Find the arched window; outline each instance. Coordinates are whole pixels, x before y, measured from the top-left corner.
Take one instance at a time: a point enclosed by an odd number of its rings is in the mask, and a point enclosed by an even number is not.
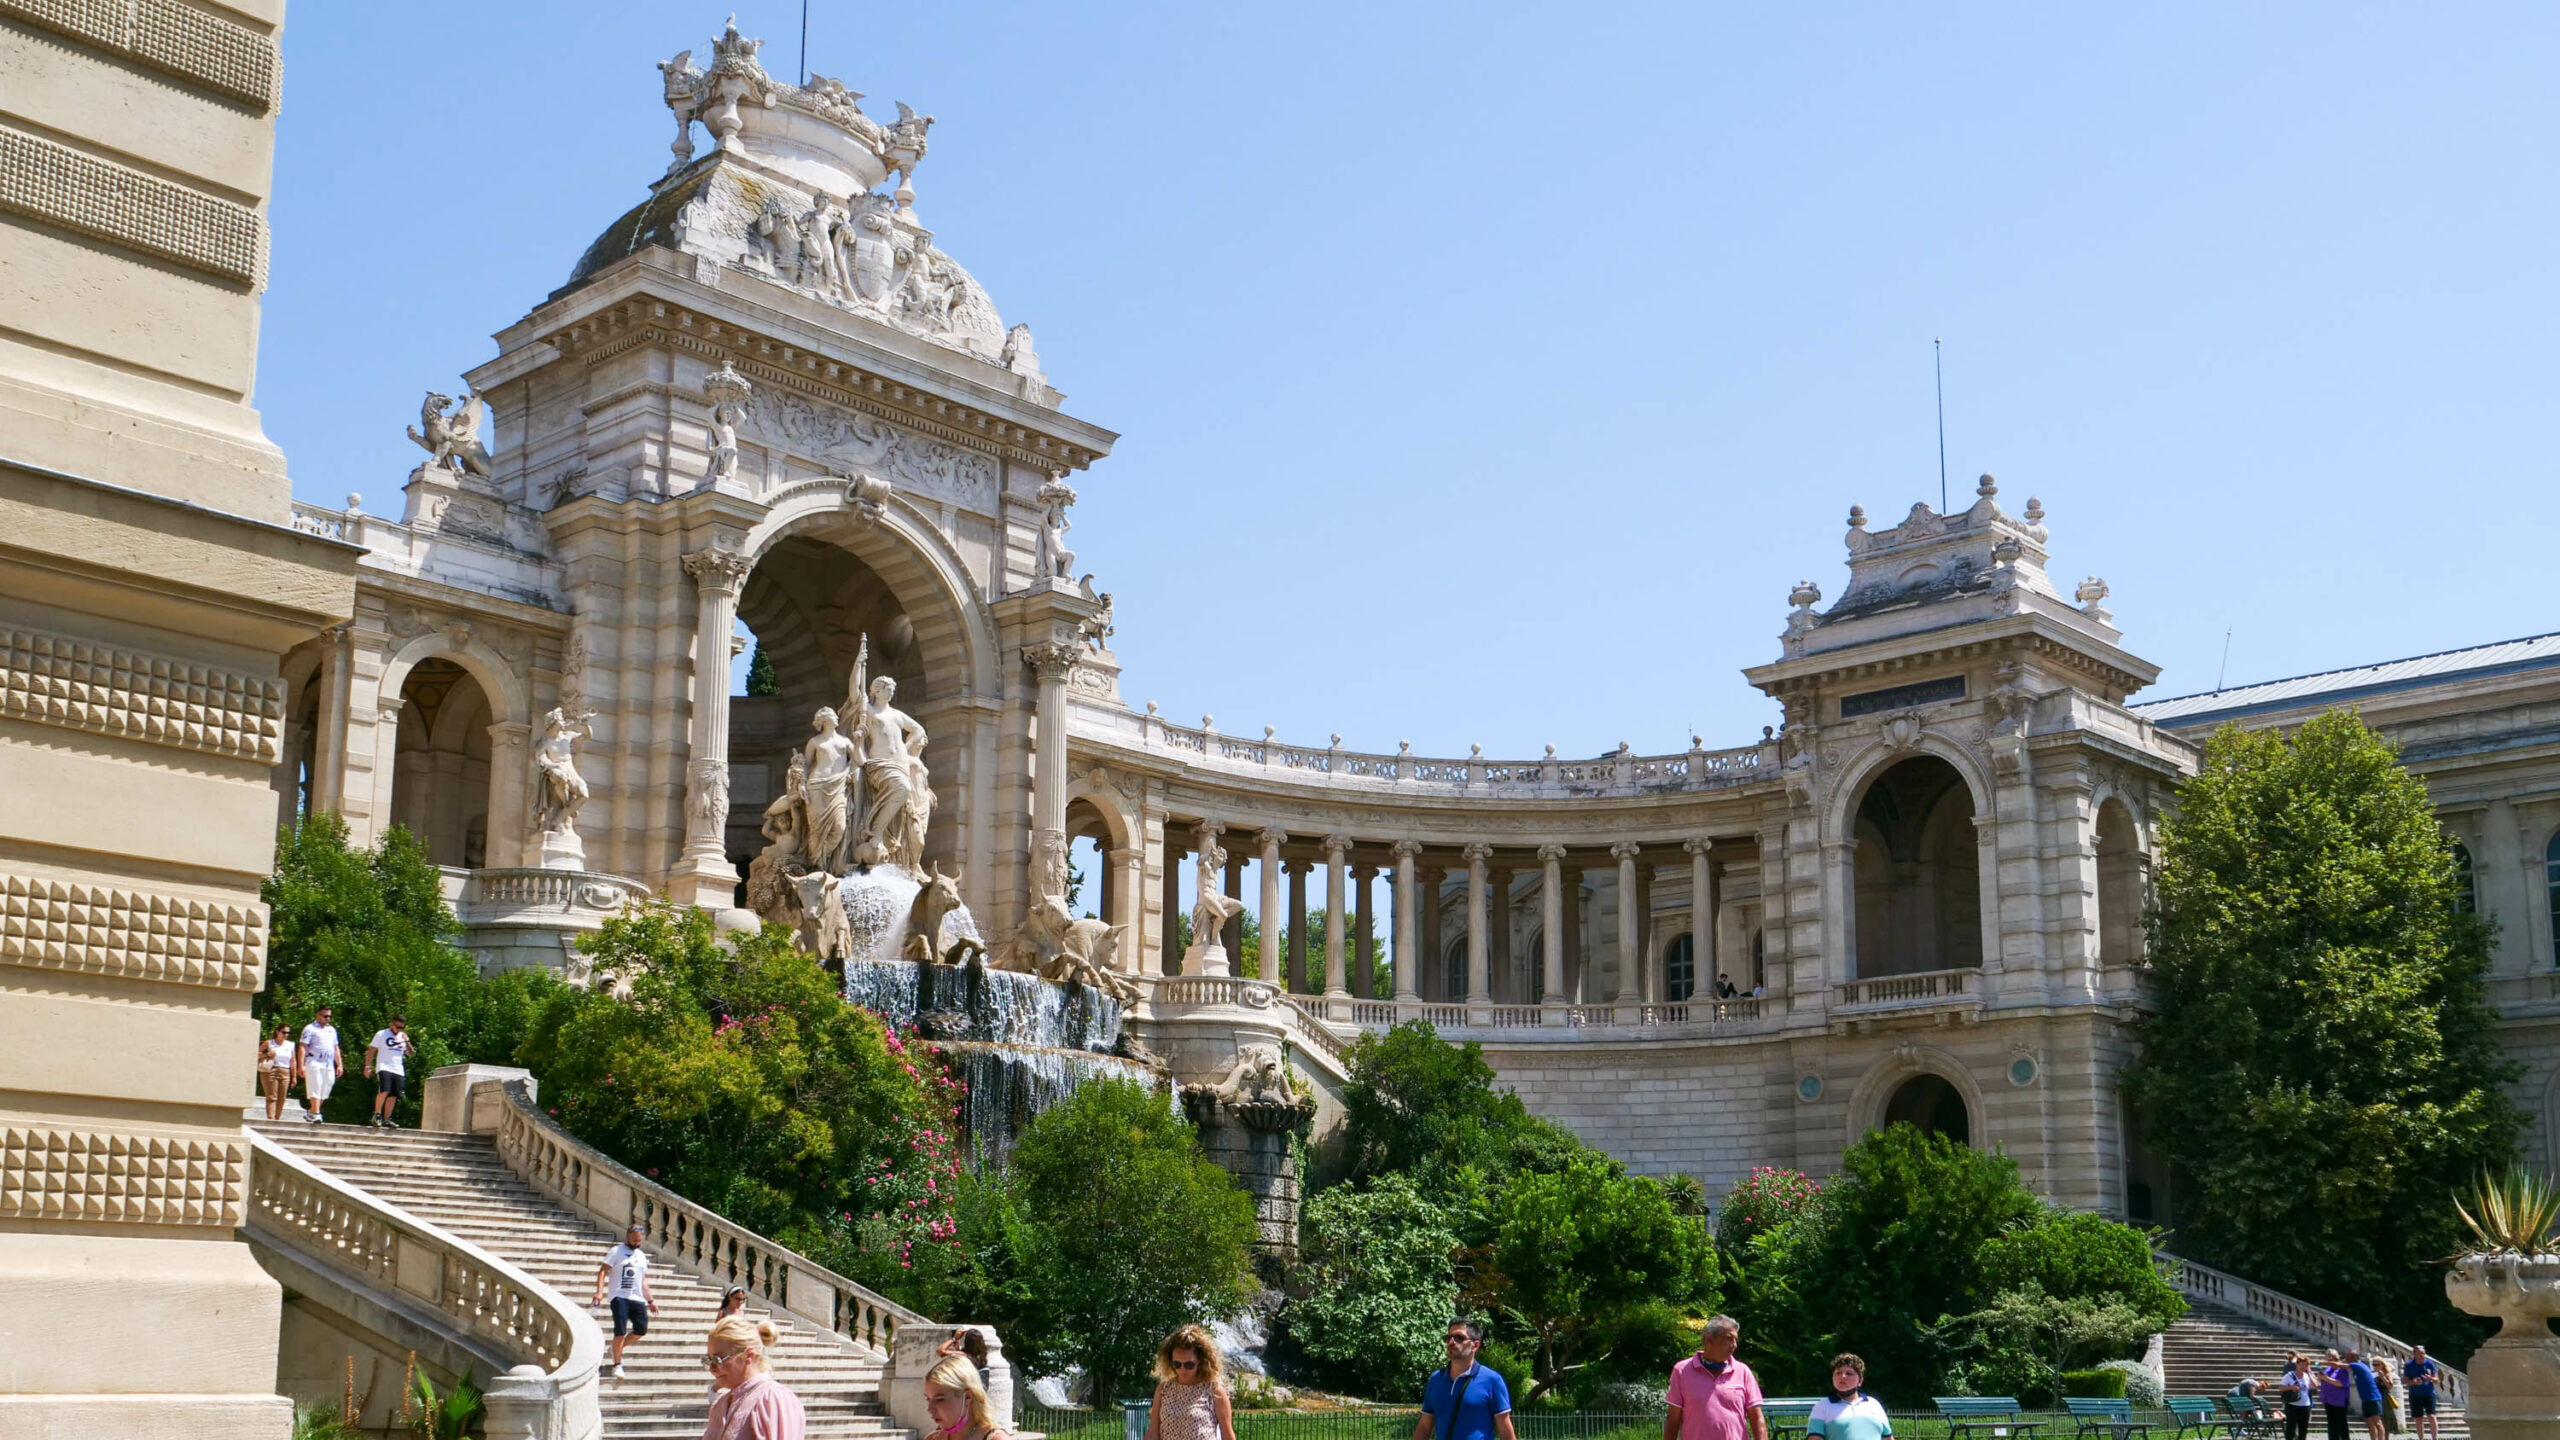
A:
[[[1970,1143],[1969,1112],[1962,1092],[1946,1079],[1934,1074],[1922,1074],[1902,1083],[1888,1100],[1883,1117],[1883,1124],[1909,1123],[1926,1133],[1943,1135],[1961,1145]]]
[[[1667,1003],[1686,1003],[1694,997],[1698,988],[1692,935],[1682,934],[1672,939],[1665,948],[1663,960],[1664,978],[1664,997]]]
[[[1468,951],[1466,939],[1461,938],[1448,947],[1443,964],[1446,1000],[1452,1003],[1462,1003],[1468,1000]]]
[[[1755,927],[1751,934],[1750,947],[1753,992],[1757,994],[1765,992],[1767,980],[1765,929]]]
[[[2472,854],[2464,843],[2455,840],[2452,844],[2456,883],[2456,908],[2462,913],[2475,913],[2477,908],[2476,879]]]
[[[2555,833],[2546,846],[2546,879],[2552,923],[2555,965],[2560,965],[2560,833]]]
[[[1530,1004],[1542,1004],[1546,1001],[1544,970],[1544,931],[1532,933],[1526,948],[1527,968],[1525,984]]]
[[[2095,830],[2100,962],[2108,966],[2129,966],[2140,962],[2142,948],[2141,912],[2143,900],[2142,861],[2136,829],[2129,810],[2122,800],[2110,797],[2099,806]]]
[[[1863,978],[1980,967],[1982,961],[1981,902],[1972,792],[1955,766],[1933,755],[1919,755],[1893,764],[1872,778],[1853,818],[1853,975]]]

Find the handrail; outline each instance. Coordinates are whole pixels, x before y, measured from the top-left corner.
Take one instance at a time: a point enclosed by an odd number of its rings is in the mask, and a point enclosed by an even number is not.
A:
[[[504,1098],[497,1130],[497,1151],[508,1166],[545,1194],[599,1219],[607,1229],[619,1230],[635,1222],[647,1226],[648,1248],[676,1266],[725,1286],[744,1286],[754,1298],[804,1318],[853,1343],[887,1356],[894,1352],[897,1330],[909,1324],[932,1324],[925,1317],[700,1206],[633,1171],[581,1141],[539,1109],[522,1079],[487,1079],[473,1084],[472,1090],[498,1089]]]
[[[2323,1347],[2354,1348],[2369,1356],[2382,1355],[2397,1363],[2411,1358],[2412,1347],[2389,1335],[2328,1310],[2165,1251],[2154,1252],[2166,1280],[2188,1297],[2240,1313]],[[2468,1376],[2438,1360],[2445,1400],[2453,1408],[2467,1408]]]
[[[602,1430],[598,1380],[605,1347],[591,1315],[552,1288],[508,1262],[322,1170],[255,1129],[245,1130],[252,1149],[249,1204],[244,1229],[326,1272],[352,1273],[375,1291],[430,1311],[456,1336],[517,1366],[488,1385],[490,1403],[514,1417],[508,1434],[532,1434],[539,1440],[593,1440]]]
[[[1846,980],[1835,984],[1835,1008],[1899,1005],[1966,996],[1973,991],[1980,970],[1969,967]]]

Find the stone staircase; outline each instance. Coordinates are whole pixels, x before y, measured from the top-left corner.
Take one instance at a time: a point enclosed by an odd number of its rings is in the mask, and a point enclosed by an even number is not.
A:
[[[2189,1311],[2163,1336],[2162,1359],[2166,1392],[2173,1396],[2220,1396],[2242,1378],[2257,1378],[2272,1388],[2293,1353],[2308,1353],[2317,1362],[2326,1347],[2296,1337],[2241,1312],[2189,1296]],[[2447,1408],[2439,1413],[2439,1429],[2444,1440],[2463,1440],[2469,1433],[2462,1412]],[[2315,1411],[2312,1433],[2316,1439],[2324,1433],[2322,1417]],[[2364,1434],[2360,1420],[2351,1427],[2351,1435],[2360,1440]]]
[[[532,1188],[505,1165],[491,1136],[286,1121],[253,1127],[316,1167],[504,1259],[580,1303],[592,1296],[601,1259],[616,1239]],[[706,1425],[710,1379],[700,1363],[720,1289],[659,1261],[649,1282],[659,1304],[650,1333],[626,1351],[626,1378],[601,1381],[602,1434],[615,1440],[696,1440]],[[787,1314],[777,1315],[751,1302],[747,1314],[774,1321],[782,1337],[769,1353],[772,1374],[792,1388],[807,1409],[809,1440],[881,1440],[910,1434],[892,1424],[879,1400],[883,1358]]]

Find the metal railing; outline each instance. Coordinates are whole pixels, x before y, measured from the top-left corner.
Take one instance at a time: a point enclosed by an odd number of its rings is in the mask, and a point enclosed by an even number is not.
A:
[[[535,1105],[522,1080],[480,1082],[501,1088],[506,1102],[498,1117],[497,1148],[504,1161],[537,1189],[617,1231],[636,1221],[647,1226],[651,1249],[683,1269],[722,1286],[743,1286],[758,1300],[819,1324],[850,1342],[887,1356],[902,1325],[929,1323],[925,1317],[712,1212],[613,1161],[567,1132]]]
[[[2393,1337],[2328,1310],[2193,1261],[2162,1252],[2155,1253],[2165,1279],[2188,1298],[2242,1314],[2321,1347],[2356,1348],[2369,1357],[2382,1356],[2396,1364],[2410,1359],[2413,1348]],[[2468,1408],[2468,1376],[2439,1362],[2444,1402],[2453,1409]]]
[[[324,1272],[351,1276],[370,1291],[425,1309],[451,1334],[520,1366],[538,1366],[543,1376],[511,1375],[489,1389],[494,1435],[503,1410],[515,1434],[531,1433],[544,1440],[591,1440],[603,1429],[597,1383],[604,1350],[601,1332],[590,1315],[559,1292],[507,1262],[323,1171],[252,1128],[245,1132],[252,1148],[249,1207],[244,1227],[252,1236]]]

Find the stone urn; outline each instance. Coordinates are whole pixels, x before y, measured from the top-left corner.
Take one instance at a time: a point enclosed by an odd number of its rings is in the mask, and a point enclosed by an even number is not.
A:
[[[2509,1251],[2465,1254],[2455,1262],[2445,1281],[2449,1301],[2464,1312],[2502,1320],[2502,1329],[2477,1351],[2468,1365],[2469,1391],[2467,1418],[2472,1432],[2486,1440],[2560,1440],[2560,1336],[2555,1336],[2547,1322],[2560,1315],[2560,1254]]]

